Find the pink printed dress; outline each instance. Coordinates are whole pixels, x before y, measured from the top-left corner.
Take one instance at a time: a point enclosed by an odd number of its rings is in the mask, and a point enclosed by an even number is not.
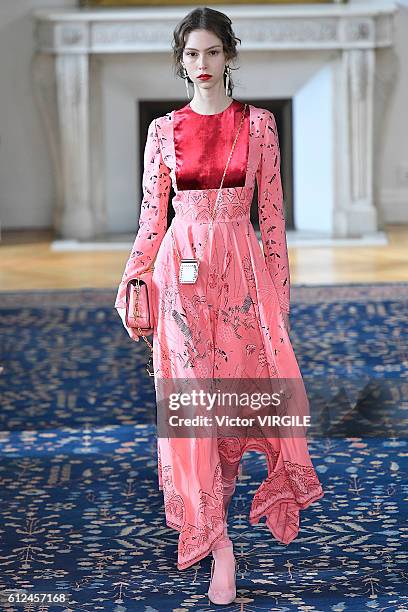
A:
[[[249,104],[225,179],[214,222],[204,253],[201,248],[224,169],[241,117],[244,104],[234,99],[224,111],[211,115],[202,115],[192,110],[189,104],[152,121],[149,127],[144,159],[143,194],[138,232],[118,290],[115,308],[124,308],[127,281],[150,266],[154,259],[154,312],[156,324],[153,336],[153,358],[156,394],[161,380],[196,378],[287,378],[303,380],[281,314],[289,312],[290,284],[280,169],[280,150],[275,118],[270,111]],[[299,511],[324,495],[310,458],[306,437],[278,438],[158,437],[158,484],[164,495],[166,524],[179,532],[177,568],[185,569],[210,553],[212,547],[223,535],[224,516],[222,474],[237,475],[242,455],[249,449],[264,453],[267,466],[265,478],[254,494],[249,512],[249,522],[256,525],[263,516],[273,536],[286,545],[297,536],[299,529]],[[196,284],[178,284],[179,263],[167,223],[167,210],[171,184],[175,193],[172,203],[175,213],[171,225],[181,257],[202,257]],[[259,217],[263,251],[250,221],[250,208],[256,181],[258,188]],[[300,401],[307,405],[305,388],[300,385]]]

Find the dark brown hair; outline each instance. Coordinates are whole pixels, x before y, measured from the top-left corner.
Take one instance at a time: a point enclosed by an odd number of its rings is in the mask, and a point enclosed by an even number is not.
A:
[[[197,29],[204,29],[212,32],[222,41],[223,49],[226,56],[227,60],[235,59],[238,54],[236,49],[237,41],[242,42],[239,38],[235,36],[232,27],[232,23],[229,17],[223,13],[208,7],[203,7],[194,9],[183,18],[174,29],[172,46],[173,50],[173,58],[176,75],[184,78],[184,72],[181,62],[187,37],[190,32]],[[230,76],[229,90],[227,95],[231,96],[234,85]],[[224,87],[225,85],[225,72],[224,74]],[[188,76],[188,82],[192,82]]]

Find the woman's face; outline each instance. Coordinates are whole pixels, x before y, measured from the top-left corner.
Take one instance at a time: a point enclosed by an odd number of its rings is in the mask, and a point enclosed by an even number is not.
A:
[[[186,38],[182,61],[187,71],[188,75],[193,82],[195,86],[201,89],[210,89],[217,85],[220,81],[223,88],[223,76],[226,63],[226,59],[221,40],[212,32],[202,29],[197,29],[189,33]],[[202,74],[207,74],[211,76],[207,80],[198,78]]]

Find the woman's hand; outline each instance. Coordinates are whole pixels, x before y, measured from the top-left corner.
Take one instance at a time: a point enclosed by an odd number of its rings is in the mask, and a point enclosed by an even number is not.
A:
[[[125,318],[126,312],[126,308],[117,308],[117,310],[124,326],[130,337],[135,341],[139,341],[139,337],[135,331],[133,329],[126,326]]]

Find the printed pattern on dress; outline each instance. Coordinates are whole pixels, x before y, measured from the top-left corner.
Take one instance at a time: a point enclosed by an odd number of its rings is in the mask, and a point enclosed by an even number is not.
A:
[[[140,227],[119,288],[115,306],[124,305],[125,286],[128,279],[151,265],[154,258],[153,301],[156,323],[153,338],[153,363],[157,393],[162,379],[244,379],[292,378],[301,381],[301,375],[283,319],[283,312],[289,312],[290,284],[280,168],[280,152],[275,118],[270,111],[250,106],[250,125],[246,185],[222,189],[211,235],[202,250],[217,189],[178,190],[176,180],[172,112],[151,123],[146,147]],[[163,490],[167,524],[180,532],[177,567],[183,570],[210,553],[212,543],[223,536],[224,514],[220,463],[234,476],[245,450],[255,450],[265,454],[269,473],[254,494],[249,518],[252,525],[265,516],[267,525],[276,538],[284,543],[291,541],[299,531],[299,511],[324,495],[308,453],[306,440],[300,437],[292,440],[265,438],[259,431],[239,439],[186,439],[184,444],[173,438],[158,438],[158,487]],[[201,256],[199,274],[195,285],[180,285],[178,281],[179,262],[174,251],[170,231],[166,229],[169,192],[171,184],[175,192],[172,204],[175,214],[172,224],[176,244],[182,257]],[[250,209],[256,181],[258,185],[258,203],[262,248],[250,220]],[[308,402],[304,387],[297,384],[293,398],[294,404],[305,408]],[[191,465],[188,487],[188,495],[185,486],[185,467]],[[202,456],[206,457],[206,470],[196,470]]]
[[[256,175],[259,193],[259,221],[263,245],[268,268],[276,289],[282,311],[289,313],[290,307],[290,280],[284,212],[283,207],[283,195],[280,166],[280,149],[276,121],[273,113],[268,112],[266,117],[265,130],[263,136],[261,161],[257,170]]]
[[[115,302],[115,308],[126,308],[125,298],[127,282],[141,272],[147,270],[154,260],[164,236],[166,230],[168,205],[171,182],[169,169],[163,161],[159,144],[155,119],[149,125],[144,155],[144,169],[142,182],[143,194],[139,219],[139,228],[119,286]]]

